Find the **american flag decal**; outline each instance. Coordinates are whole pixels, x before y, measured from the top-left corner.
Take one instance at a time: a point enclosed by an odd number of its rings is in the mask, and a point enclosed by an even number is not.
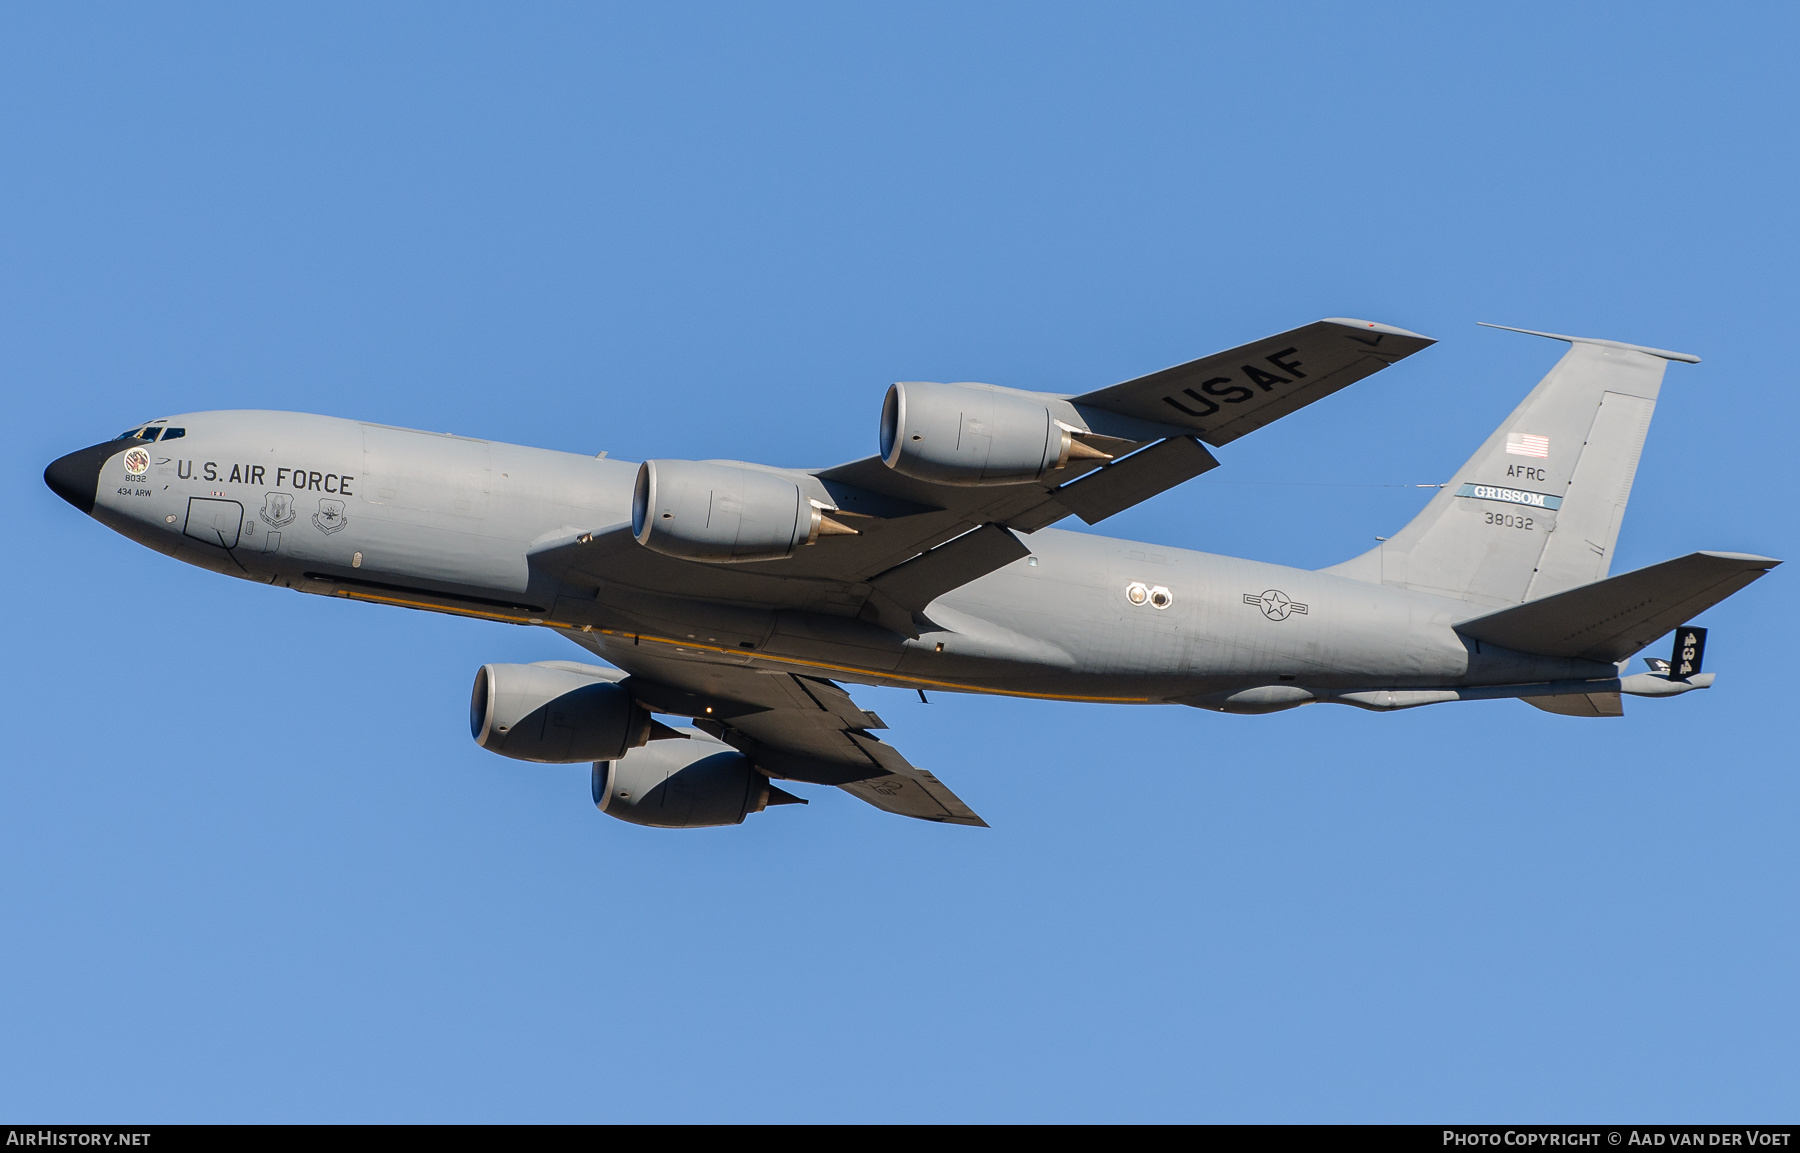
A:
[[[1505,448],[1506,454],[1540,458],[1547,458],[1549,454],[1549,438],[1546,436],[1518,433],[1507,434]]]

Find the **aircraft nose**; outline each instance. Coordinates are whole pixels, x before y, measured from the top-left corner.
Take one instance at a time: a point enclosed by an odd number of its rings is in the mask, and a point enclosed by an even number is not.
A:
[[[85,514],[91,514],[96,502],[99,477],[104,464],[116,453],[124,451],[129,445],[114,440],[82,449],[64,456],[51,463],[44,472],[45,482],[52,491]]]

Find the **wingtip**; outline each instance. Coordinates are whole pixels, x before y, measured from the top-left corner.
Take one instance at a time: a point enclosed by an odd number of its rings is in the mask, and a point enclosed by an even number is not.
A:
[[[1759,566],[1767,569],[1771,569],[1785,563],[1780,559],[1758,555],[1717,550],[1701,550],[1701,554],[1710,557],[1735,561],[1747,562],[1754,566]]]
[[[1437,339],[1395,326],[1356,318],[1336,317],[1324,318],[1323,323],[1335,324],[1367,331],[1372,331],[1388,335],[1393,335],[1421,341],[1428,345],[1437,343]]]

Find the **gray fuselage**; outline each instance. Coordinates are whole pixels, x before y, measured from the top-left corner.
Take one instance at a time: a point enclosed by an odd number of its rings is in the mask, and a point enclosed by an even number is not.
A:
[[[148,444],[144,472],[131,474],[124,450],[100,463],[92,516],[142,544],[212,571],[305,591],[558,629],[602,657],[621,646],[657,646],[659,658],[765,667],[863,683],[1076,700],[1196,703],[1250,687],[1283,685],[1336,691],[1493,685],[1615,676],[1612,664],[1523,655],[1465,640],[1452,625],[1486,610],[1468,602],[1324,573],[1088,534],[1044,529],[1023,538],[1033,554],[941,596],[922,614],[933,627],[910,639],[855,619],[854,590],[821,586],[803,602],[780,605],[633,583],[630,564],[591,584],[572,584],[530,562],[534,547],[628,522],[637,464],[320,416],[265,411],[220,411],[172,417],[162,424],[185,435]],[[734,573],[780,571],[782,560],[742,565],[693,565],[697,587],[729,588]]]

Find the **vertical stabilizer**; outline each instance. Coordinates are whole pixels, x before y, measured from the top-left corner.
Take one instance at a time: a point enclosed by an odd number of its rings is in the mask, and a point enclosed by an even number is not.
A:
[[[1370,552],[1327,570],[1349,577],[1461,598],[1480,605],[1517,604],[1605,578],[1667,361],[1699,362],[1691,355],[1609,341],[1512,329],[1570,342],[1570,349],[1412,523]]]

